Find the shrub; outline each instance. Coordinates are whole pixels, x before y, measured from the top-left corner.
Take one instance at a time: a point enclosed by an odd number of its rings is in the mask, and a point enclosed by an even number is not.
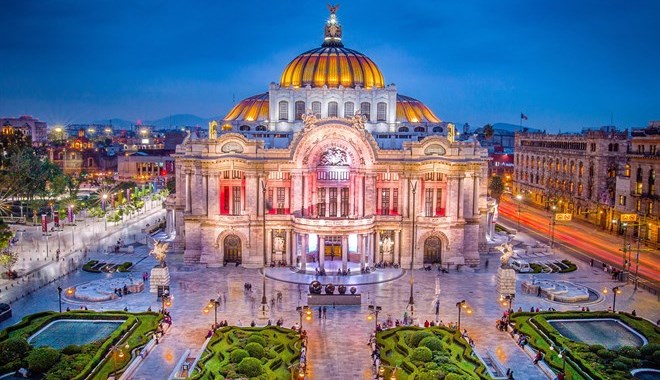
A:
[[[418,347],[413,350],[411,355],[410,356],[410,360],[414,362],[421,362],[425,363],[431,361],[433,358],[433,354],[431,350],[429,348],[425,347]]]
[[[434,336],[430,336],[423,339],[419,342],[419,346],[422,347],[426,347],[430,349],[430,350],[434,352],[439,351],[444,351],[442,342],[438,337]]]
[[[38,373],[45,373],[55,365],[58,361],[60,357],[60,353],[53,348],[49,347],[41,347],[33,350],[28,354],[27,359],[28,369],[33,372]]]
[[[61,350],[62,354],[69,355],[73,355],[78,354],[82,352],[82,347],[77,345],[70,345],[65,347]]]
[[[612,362],[612,368],[616,370],[623,371],[624,371],[628,370],[629,366],[627,364],[620,360],[616,360]]]
[[[605,349],[605,347],[599,344],[594,344],[596,345],[590,345],[589,347],[589,351],[596,353],[601,350]]]
[[[26,339],[22,338],[10,338],[0,343],[0,363],[5,364],[11,362],[20,358],[30,349],[29,345]]]
[[[425,330],[419,330],[421,331],[416,331],[411,333],[406,336],[406,342],[411,348],[415,348],[419,346],[420,340],[421,342],[423,338],[435,336],[429,331]]]
[[[132,267],[133,263],[131,262],[125,262],[123,263],[117,267],[117,271],[120,272],[125,272],[129,270]]]
[[[605,360],[610,360],[614,358],[616,354],[613,352],[607,349],[602,349],[597,352],[597,355],[601,358]]]
[[[622,355],[629,358],[637,358],[641,357],[641,354],[639,349],[635,347],[631,346],[624,346],[619,348],[618,352]]]
[[[439,371],[435,370],[423,370],[425,371],[421,371],[414,375],[413,379],[416,380],[437,380],[439,377]]]
[[[449,373],[445,376],[444,380],[462,380],[469,379],[472,377],[468,377],[455,373]]]
[[[262,335],[258,334],[251,334],[247,339],[247,343],[259,343],[262,347],[266,347],[267,344],[265,339]]]
[[[102,272],[98,269],[97,269],[93,267],[99,263],[99,261],[97,260],[90,260],[84,265],[82,269],[85,271],[95,273],[99,273]]]
[[[245,349],[248,353],[249,353],[250,357],[261,359],[265,355],[265,351],[262,345],[258,343],[254,342],[253,342],[246,344]]]
[[[259,359],[255,358],[247,357],[249,358],[245,358],[238,364],[237,369],[238,372],[248,377],[255,377],[261,375],[263,372],[262,364]]]
[[[247,350],[241,349],[236,349],[230,353],[230,361],[233,363],[239,363],[245,358],[249,357],[250,355]]]

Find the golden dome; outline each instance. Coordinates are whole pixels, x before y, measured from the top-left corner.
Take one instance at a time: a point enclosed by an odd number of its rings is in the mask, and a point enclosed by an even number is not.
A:
[[[427,106],[417,99],[402,95],[397,95],[396,112],[396,121],[399,122],[420,123],[421,122],[440,123],[441,121]]]
[[[235,105],[223,120],[228,121],[238,120],[245,121],[251,121],[268,120],[269,116],[269,93],[263,93],[245,99]]]
[[[373,61],[361,53],[351,49],[336,45],[324,44],[325,46],[302,53],[290,62],[285,69],[281,77],[280,86],[285,87],[304,87],[308,85],[312,87],[322,87],[326,85],[330,88],[336,88],[340,85],[352,88],[358,86],[365,88],[384,88],[384,81],[382,73]]]

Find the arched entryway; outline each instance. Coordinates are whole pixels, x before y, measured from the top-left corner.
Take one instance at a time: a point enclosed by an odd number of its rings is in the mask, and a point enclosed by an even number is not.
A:
[[[425,240],[424,245],[424,264],[441,264],[441,258],[442,244],[440,239],[435,236],[431,236]]]
[[[236,262],[240,263],[242,258],[241,245],[241,239],[236,235],[232,234],[225,237],[223,242],[224,256],[224,262]]]

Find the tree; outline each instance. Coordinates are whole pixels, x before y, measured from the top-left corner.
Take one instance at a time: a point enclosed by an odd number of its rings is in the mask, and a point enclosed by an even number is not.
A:
[[[18,260],[18,255],[16,252],[8,250],[3,250],[0,254],[0,265],[4,268],[6,273],[10,274],[12,271],[13,267],[16,263]]]
[[[499,204],[500,200],[500,199],[504,191],[504,184],[501,177],[496,175],[490,178],[490,183],[488,188],[490,192],[491,197],[495,199]]]
[[[3,251],[9,247],[10,240],[11,240],[14,234],[13,233],[10,228],[4,221],[0,220],[0,251]]]
[[[484,139],[489,140],[493,137],[494,133],[494,130],[492,125],[491,124],[486,124],[483,128]]]

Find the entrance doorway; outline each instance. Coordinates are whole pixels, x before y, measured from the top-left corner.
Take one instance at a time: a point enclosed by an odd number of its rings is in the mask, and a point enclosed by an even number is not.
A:
[[[424,257],[423,264],[441,264],[441,253],[442,247],[440,239],[433,236],[426,239],[424,245]]]
[[[337,236],[328,236],[324,238],[325,244],[325,253],[324,251],[326,261],[333,261],[337,258],[340,262],[342,256],[341,245],[341,237]]]
[[[224,262],[235,262],[240,263],[242,258],[241,247],[241,241],[239,237],[233,234],[226,236],[223,243],[224,251]]]

